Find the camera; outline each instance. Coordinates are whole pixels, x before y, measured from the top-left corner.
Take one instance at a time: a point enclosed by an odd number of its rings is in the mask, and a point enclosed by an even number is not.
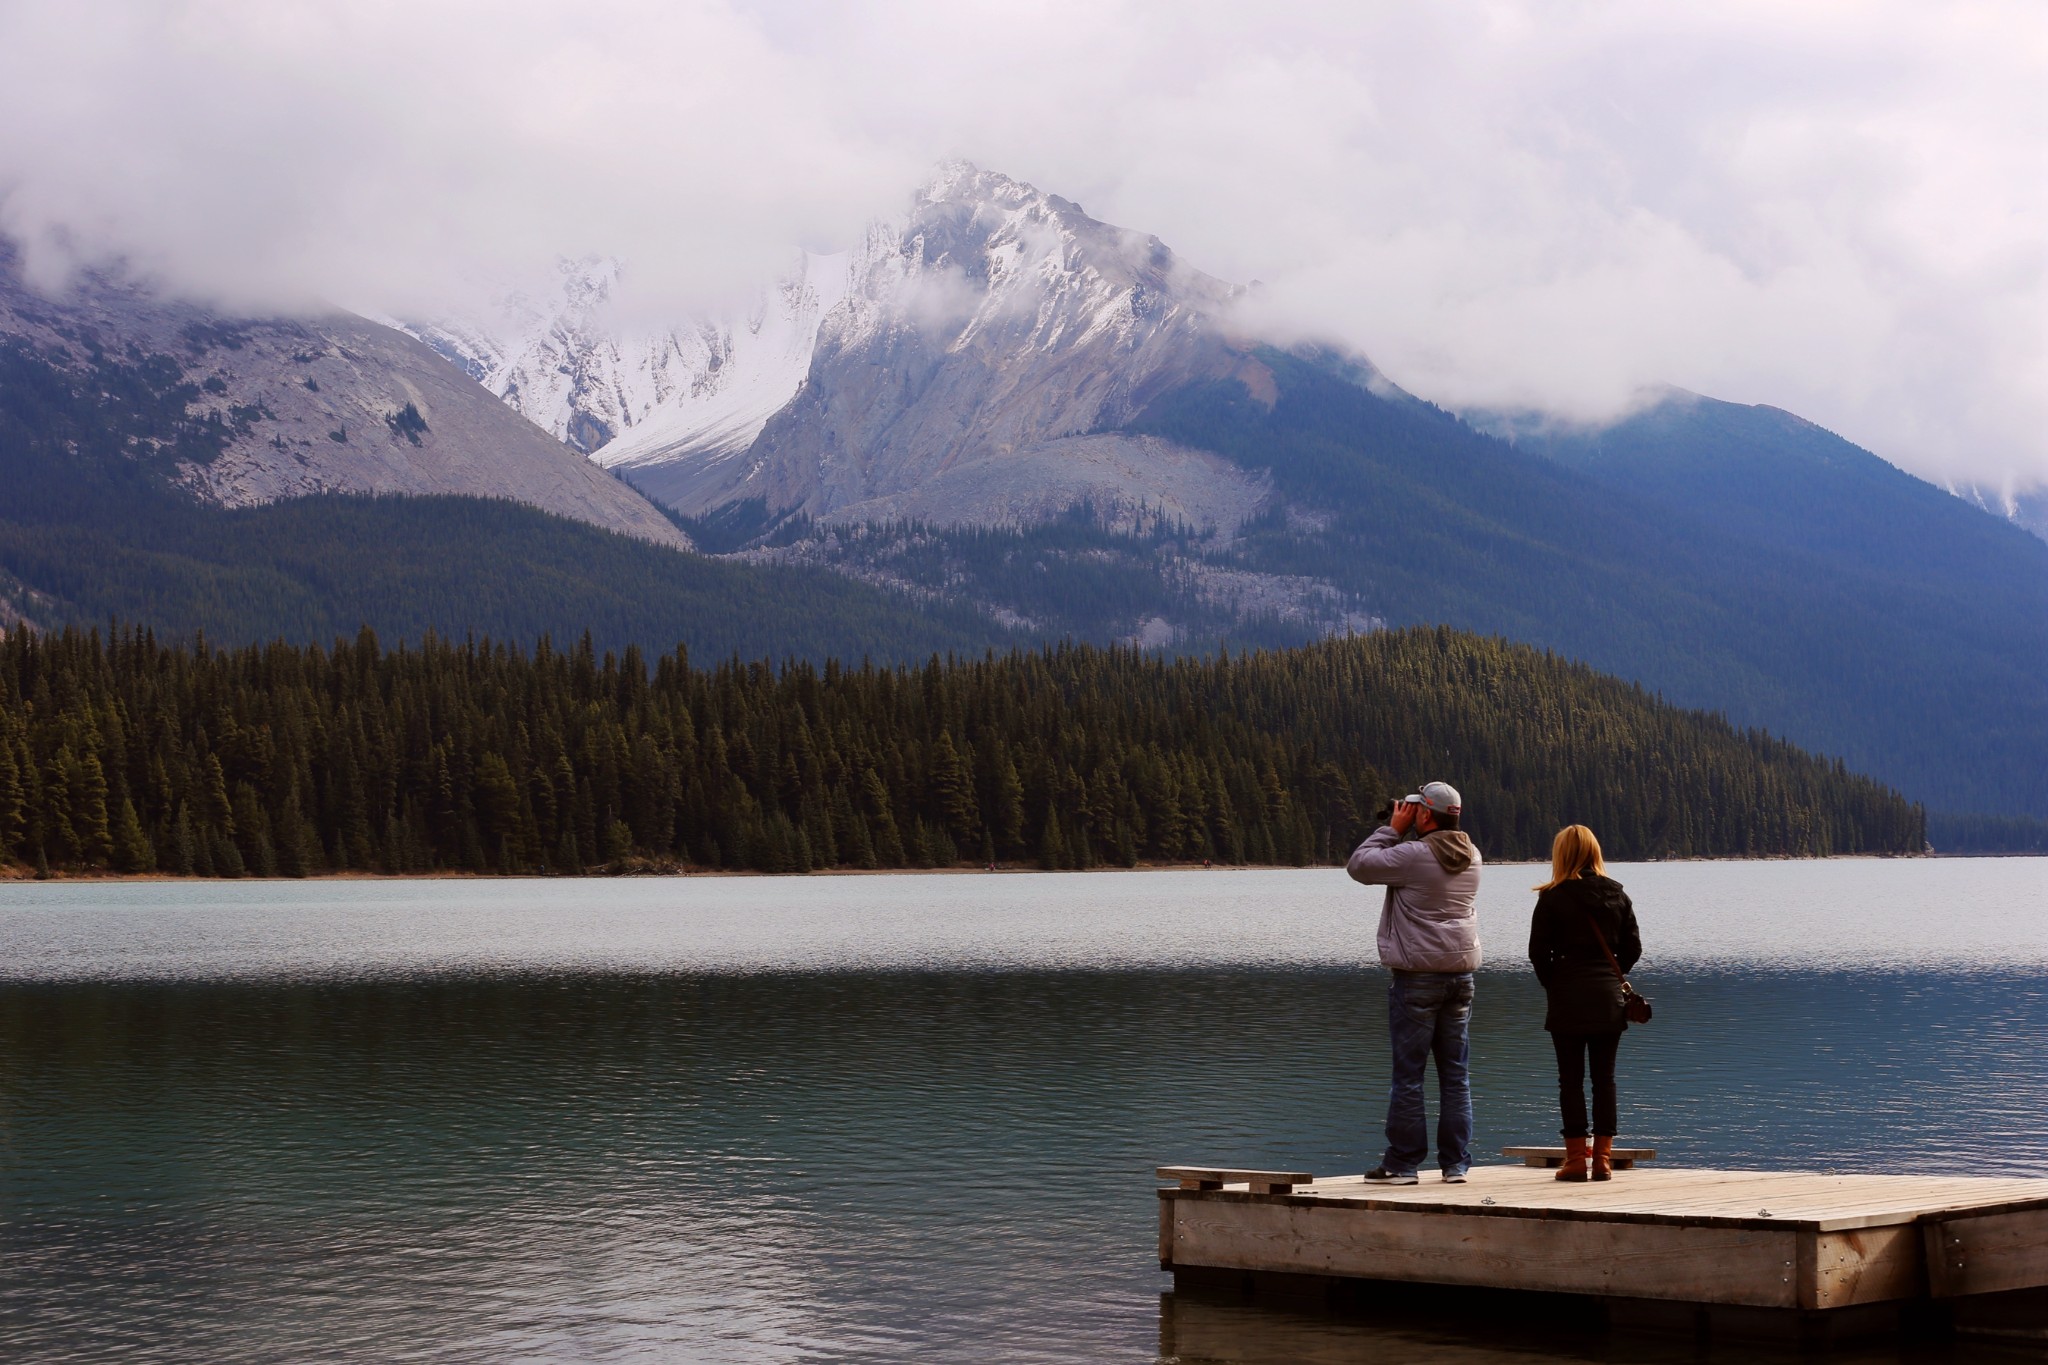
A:
[[[1374,814],[1375,821],[1380,825],[1389,824],[1395,811],[1404,806],[1420,807],[1424,804],[1419,794],[1410,794],[1405,796],[1396,796],[1388,798]]]

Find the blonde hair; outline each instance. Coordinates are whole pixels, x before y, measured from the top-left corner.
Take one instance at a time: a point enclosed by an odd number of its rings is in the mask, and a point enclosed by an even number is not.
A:
[[[1552,879],[1534,889],[1541,891],[1552,889],[1589,871],[1596,875],[1604,875],[1606,870],[1600,845],[1593,831],[1587,826],[1576,824],[1561,829],[1555,837],[1552,848]]]

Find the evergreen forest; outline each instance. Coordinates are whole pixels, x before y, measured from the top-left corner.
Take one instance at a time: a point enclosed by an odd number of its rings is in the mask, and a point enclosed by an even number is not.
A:
[[[1616,858],[1919,852],[1926,818],[1897,793],[1828,761],[1531,648],[1436,628],[1383,632],[1283,651],[1177,659],[1082,645],[890,666],[734,661],[699,668],[684,647],[650,661],[639,651],[438,641],[386,650],[369,630],[332,646],[167,644],[143,629],[12,633],[0,639],[0,860],[29,869],[293,877],[328,871],[562,873],[693,867],[781,872],[993,862],[1063,868],[1179,861],[1302,865],[1342,860],[1386,797],[1439,777],[1463,789],[1467,828],[1490,858],[1541,858],[1561,823],[1590,823]]]

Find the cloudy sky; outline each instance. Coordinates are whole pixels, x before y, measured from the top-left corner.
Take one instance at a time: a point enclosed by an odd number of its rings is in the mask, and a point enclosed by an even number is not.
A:
[[[331,298],[402,314],[445,305],[464,281],[586,251],[623,256],[648,306],[683,313],[722,306],[782,268],[792,246],[840,247],[868,216],[895,211],[936,160],[962,156],[1078,200],[1097,217],[1157,233],[1195,265],[1234,280],[1260,279],[1279,318],[1362,348],[1403,385],[1449,404],[1519,404],[1596,420],[1656,381],[1799,411],[1921,474],[2028,486],[2048,481],[2048,6],[2013,3],[1577,3],[1566,0],[1242,4],[1240,0],[890,0],[874,4],[731,0],[319,0],[0,0],[0,224],[46,281],[80,260],[118,254],[179,289],[243,306],[300,307]]]

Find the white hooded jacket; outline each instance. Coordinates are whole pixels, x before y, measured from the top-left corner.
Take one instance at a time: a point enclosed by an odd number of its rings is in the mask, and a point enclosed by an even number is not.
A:
[[[1483,858],[1464,832],[1437,830],[1422,838],[1405,839],[1388,826],[1381,826],[1354,851],[1347,864],[1348,875],[1360,883],[1387,887],[1376,937],[1381,963],[1395,970],[1454,973],[1472,972],[1480,965],[1481,953],[1475,904]]]

